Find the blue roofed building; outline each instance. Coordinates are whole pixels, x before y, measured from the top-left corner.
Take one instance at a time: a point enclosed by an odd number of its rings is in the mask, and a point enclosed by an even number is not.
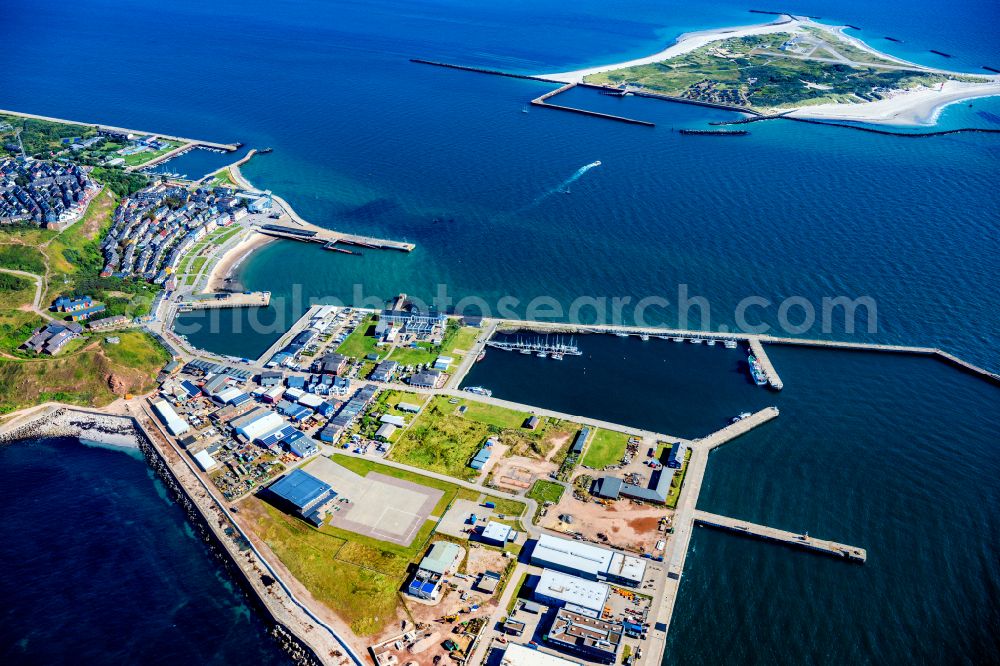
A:
[[[685,460],[686,448],[682,443],[678,442],[672,446],[665,462],[666,467],[673,469],[679,469],[682,467]]]
[[[430,552],[421,561],[414,576],[407,587],[407,593],[415,597],[428,600],[437,598],[440,586],[444,575],[458,564],[461,551],[458,545],[450,542],[439,541],[433,544]]]
[[[295,469],[270,486],[267,491],[283,504],[311,523],[317,526],[321,525],[325,517],[329,505],[338,494],[328,484],[300,469]]]

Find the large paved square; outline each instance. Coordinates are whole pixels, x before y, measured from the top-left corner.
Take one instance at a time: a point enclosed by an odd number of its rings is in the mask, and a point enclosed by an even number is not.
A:
[[[306,466],[306,471],[329,484],[338,494],[338,498],[350,499],[350,503],[334,503],[340,510],[333,512],[329,521],[331,525],[360,534],[405,546],[409,545],[443,495],[443,491],[374,472],[363,477],[339,465],[327,458],[319,458]]]

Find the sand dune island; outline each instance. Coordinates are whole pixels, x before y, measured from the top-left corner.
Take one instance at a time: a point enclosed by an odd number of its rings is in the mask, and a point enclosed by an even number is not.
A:
[[[919,65],[880,52],[844,32],[845,26],[830,26],[807,19],[786,16],[773,23],[686,33],[667,49],[645,58],[574,71],[542,75],[550,80],[608,86],[626,90],[642,91],[744,108],[761,113],[899,125],[933,125],[943,106],[967,99],[1000,95],[1000,76],[959,73]]]

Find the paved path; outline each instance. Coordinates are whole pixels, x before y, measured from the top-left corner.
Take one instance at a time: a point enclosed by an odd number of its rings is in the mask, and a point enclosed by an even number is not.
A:
[[[458,389],[462,381],[471,369],[479,355],[485,348],[486,344],[493,335],[498,324],[497,320],[483,321],[483,327],[474,345],[470,349],[466,350],[465,354],[457,368],[452,374],[446,386],[453,388]]]
[[[42,276],[29,272],[11,269],[0,268],[0,272],[28,278],[32,280],[35,284],[35,293],[31,309],[37,314],[50,321],[55,320],[45,309],[41,307],[41,301],[43,296],[44,286],[44,279]]]

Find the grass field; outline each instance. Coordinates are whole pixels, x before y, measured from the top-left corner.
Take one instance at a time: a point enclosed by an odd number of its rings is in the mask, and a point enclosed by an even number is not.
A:
[[[40,275],[45,274],[45,259],[41,251],[28,245],[10,243],[0,245],[0,267],[28,272]]]
[[[456,406],[449,404],[447,397],[435,396],[422,413],[390,450],[390,456],[392,460],[467,480],[477,478],[478,472],[468,467],[468,463],[491,432],[488,425],[469,418],[457,416],[454,412]]]
[[[599,428],[593,436],[584,454],[581,464],[599,470],[605,467],[619,463],[626,451],[629,435],[614,431]]]
[[[466,352],[471,348],[479,334],[480,330],[474,327],[461,327],[453,320],[449,320],[445,336],[440,346],[433,346],[428,343],[418,343],[418,348],[406,347],[398,347],[393,350],[390,358],[398,362],[402,365],[420,365],[432,363],[440,356],[451,356],[457,363],[462,357],[462,352]]]
[[[413,558],[384,547],[375,547],[353,539],[353,534],[345,538],[316,529],[253,496],[241,503],[250,526],[289,570],[309,591],[316,599],[336,612],[358,635],[367,636],[379,631],[396,618],[400,603],[398,591],[403,582],[407,565]]]
[[[0,272],[0,309],[15,308],[33,302],[35,291],[35,285],[34,281],[26,277]]]
[[[537,501],[541,505],[547,502],[555,504],[560,500],[565,490],[564,485],[541,479],[537,479],[526,495],[526,496]]]
[[[553,449],[560,447],[570,441],[580,427],[576,424],[545,417],[535,431],[522,427],[529,413],[473,400],[460,399],[453,405],[448,397],[435,396],[392,448],[390,459],[467,480],[477,478],[478,472],[468,467],[468,463],[488,437],[493,436],[506,447],[508,455],[519,455],[541,459],[554,453]]]
[[[373,316],[370,315],[362,320],[354,331],[341,343],[335,352],[357,359],[364,359],[368,354],[379,353],[374,336],[374,329]]]

